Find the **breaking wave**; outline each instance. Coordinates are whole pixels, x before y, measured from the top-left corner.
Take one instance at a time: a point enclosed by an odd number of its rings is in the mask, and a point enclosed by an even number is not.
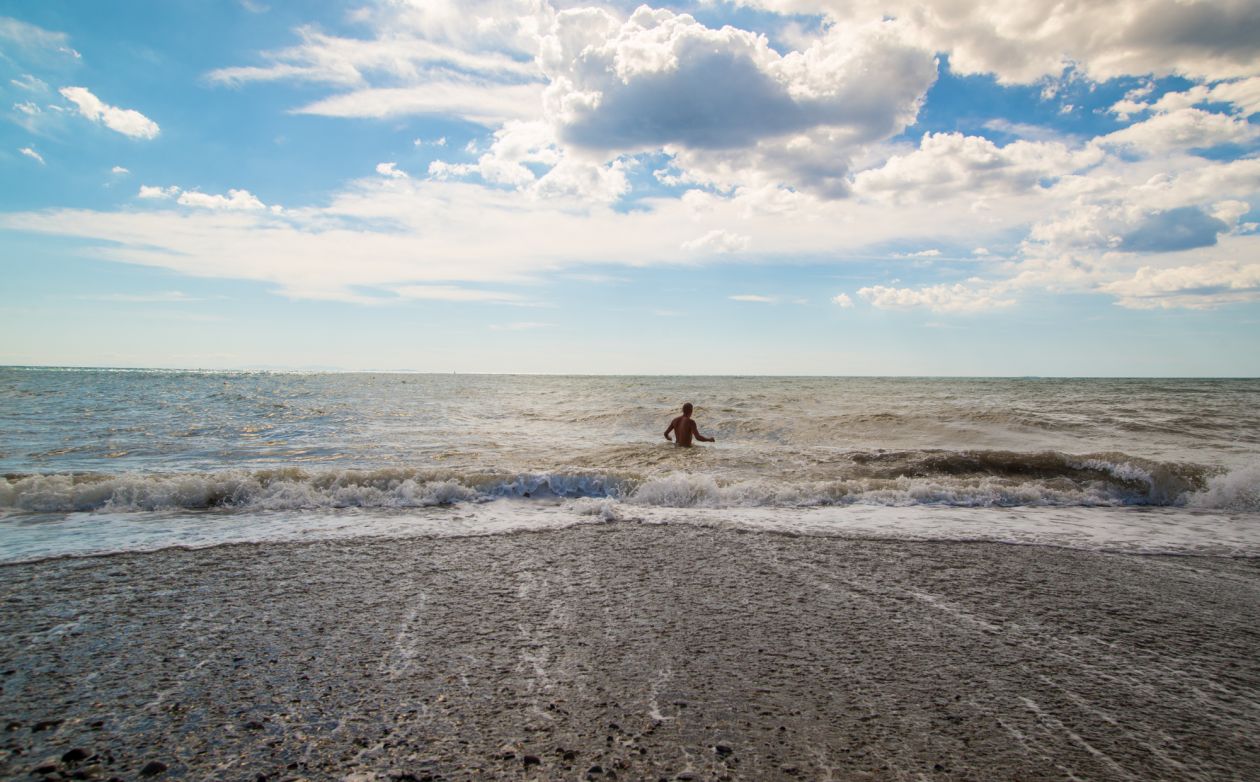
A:
[[[492,473],[393,468],[356,470],[240,469],[198,473],[77,473],[8,475],[0,479],[0,512],[134,512],[168,510],[224,510],[261,511],[339,508],[412,508],[494,500],[502,498],[611,500],[632,505],[667,507],[807,507],[860,504],[897,506],[924,505],[971,507],[1152,505],[1260,511],[1260,464],[1229,471],[1185,463],[1155,462],[1117,453],[1074,455],[1059,452],[959,451],[869,451],[848,453],[843,460],[816,466],[789,479],[674,472],[656,474],[595,472]]]

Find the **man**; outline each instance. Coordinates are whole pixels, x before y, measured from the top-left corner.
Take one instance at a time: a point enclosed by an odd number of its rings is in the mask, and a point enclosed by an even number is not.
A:
[[[715,442],[715,438],[705,437],[699,433],[697,425],[692,419],[693,405],[689,402],[682,406],[682,415],[673,419],[664,434],[665,439],[670,440],[671,431],[676,434],[676,445],[682,447],[691,447],[693,437],[702,442]]]

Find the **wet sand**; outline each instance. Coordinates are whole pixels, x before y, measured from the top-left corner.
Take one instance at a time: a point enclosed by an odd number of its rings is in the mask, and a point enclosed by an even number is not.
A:
[[[235,546],[53,561],[0,567],[0,776],[6,779],[422,780],[427,779],[1141,779],[1260,779],[1260,561],[1111,555],[1049,548],[974,544],[860,542],[692,527],[615,523],[546,532],[460,539],[371,540]]]

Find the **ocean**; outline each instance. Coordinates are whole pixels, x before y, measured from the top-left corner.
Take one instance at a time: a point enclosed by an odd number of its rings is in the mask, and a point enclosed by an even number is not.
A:
[[[987,541],[1133,553],[1260,557],[1260,379],[878,378],[434,375],[393,373],[246,372],[20,368],[0,370],[0,561],[249,542],[378,536],[409,537],[484,535],[623,521],[774,530],[790,534],[902,540]],[[682,450],[661,435],[686,400],[694,403],[700,431],[717,442]]]

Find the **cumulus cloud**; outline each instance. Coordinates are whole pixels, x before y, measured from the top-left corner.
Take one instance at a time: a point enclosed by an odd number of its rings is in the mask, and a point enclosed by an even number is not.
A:
[[[34,160],[41,165],[45,165],[45,161],[40,153],[30,147],[19,148],[19,153]]]
[[[1129,184],[1120,179],[1093,184],[1098,189],[1078,196],[1072,203],[1033,225],[1023,246],[1024,255],[1044,257],[1067,254],[1083,260],[1096,260],[1104,253],[1167,253],[1215,245],[1219,237],[1236,229],[1238,221],[1250,208],[1246,201],[1221,196],[1235,195],[1244,197],[1260,188],[1260,160],[1239,160],[1232,163],[1200,166],[1179,175],[1157,175],[1142,183]]]
[[[1250,0],[1204,0],[1198,3],[1175,0],[1115,0],[1105,3],[1063,3],[1056,0],[1028,0],[1016,4],[998,0],[926,4],[912,0],[744,0],[749,4],[784,12],[827,14],[834,24],[852,24],[891,16],[907,27],[908,37],[930,50],[949,54],[951,70],[961,74],[994,74],[1001,83],[1032,83],[1074,68],[1095,81],[1128,75],[1180,75],[1195,79],[1215,80],[1260,74],[1255,41],[1260,40],[1260,16]]]
[[[1156,115],[1098,139],[1098,143],[1105,146],[1124,148],[1145,155],[1157,155],[1185,149],[1206,149],[1224,144],[1248,142],[1260,136],[1260,129],[1250,123],[1243,117],[1191,108],[1180,108],[1173,111]]]
[[[762,172],[767,180],[787,182],[822,194],[843,195],[848,156],[860,145],[891,136],[913,121],[926,89],[936,80],[935,64],[929,54],[904,42],[893,22],[833,28],[803,51],[780,55],[763,36],[729,26],[712,30],[689,15],[642,6],[623,22],[603,9],[585,8],[559,12],[550,33],[542,41],[539,61],[549,81],[543,96],[545,111],[561,142],[599,155],[665,149],[690,181],[729,182],[729,170]]]
[[[111,173],[115,175],[123,175],[130,174],[130,170],[122,166],[115,165],[111,169]]]
[[[186,191],[177,186],[166,187],[142,185],[137,195],[139,199],[154,200],[166,200],[175,199],[178,204],[194,208],[221,211],[255,211],[268,209],[267,205],[247,190],[241,189],[229,189],[227,194],[210,194],[197,191]],[[277,205],[270,208],[274,212],[282,211]]]
[[[1224,262],[1159,269],[1144,265],[1131,277],[1104,284],[1101,289],[1116,296],[1118,306],[1139,309],[1168,308],[1211,309],[1227,304],[1260,300],[1260,263]]]
[[[179,195],[177,201],[181,205],[214,210],[261,210],[267,208],[265,204],[247,190],[239,189],[230,189],[227,195],[217,194],[210,194],[193,191],[186,191]]]
[[[916,201],[936,201],[963,193],[972,197],[1014,194],[1040,189],[1044,182],[1101,161],[1101,150],[1089,147],[1074,150],[1059,142],[1014,141],[1001,148],[986,138],[955,133],[927,133],[921,139],[919,148],[910,153],[893,155],[882,166],[860,172],[854,179],[853,190],[858,195],[901,203]]]
[[[870,302],[875,307],[883,309],[902,309],[925,308],[937,312],[981,312],[1008,307],[1014,304],[1014,299],[1001,297],[999,293],[979,287],[969,287],[960,283],[955,285],[939,284],[917,288],[900,288],[881,286],[859,288],[858,295]]]
[[[526,122],[515,121],[507,123],[494,134],[494,141],[475,163],[451,163],[439,160],[432,162],[429,167],[430,176],[440,180],[478,175],[487,183],[512,187],[539,199],[579,199],[598,202],[615,201],[630,189],[625,162],[617,159],[605,163],[569,154],[558,144],[550,127],[539,121]]]
[[[1218,235],[1230,230],[1231,226],[1222,219],[1209,215],[1197,207],[1188,206],[1164,211],[1158,211],[1144,216],[1139,224],[1122,236],[1116,246],[1118,250],[1129,252],[1173,252],[1216,244]]]
[[[832,298],[833,303],[837,304],[842,308],[848,309],[854,306],[851,297],[846,293],[840,293]]]
[[[137,197],[143,199],[150,199],[154,200],[163,199],[170,199],[176,197],[180,192],[180,188],[173,186],[168,187],[141,185],[138,192]]]
[[[91,121],[103,124],[110,129],[133,138],[148,139],[154,138],[160,133],[159,125],[139,112],[131,109],[123,109],[106,104],[84,87],[66,87],[59,90],[60,94],[76,105],[80,114]]]

